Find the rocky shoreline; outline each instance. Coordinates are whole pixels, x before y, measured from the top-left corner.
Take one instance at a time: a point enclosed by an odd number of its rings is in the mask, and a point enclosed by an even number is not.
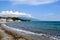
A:
[[[9,32],[5,30],[1,27],[0,28],[0,40],[39,40],[37,39],[33,39],[28,37],[22,36],[24,35],[19,35]]]

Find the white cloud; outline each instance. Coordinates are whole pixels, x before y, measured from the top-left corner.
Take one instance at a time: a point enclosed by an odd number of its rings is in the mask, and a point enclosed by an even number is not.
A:
[[[59,0],[10,0],[14,5],[19,4],[23,4],[34,5],[39,5],[44,4],[53,3]]]
[[[31,14],[29,14],[21,12],[15,11],[16,12],[10,11],[1,11],[0,14],[0,16],[5,17],[21,17],[19,16],[28,17],[32,17]]]

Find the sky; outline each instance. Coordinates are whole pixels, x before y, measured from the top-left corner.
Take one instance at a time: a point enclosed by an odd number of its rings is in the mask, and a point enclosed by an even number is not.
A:
[[[19,16],[17,17],[21,16],[34,18],[44,21],[60,21],[60,0],[0,0],[0,16],[8,17],[12,16],[10,17],[16,17]]]

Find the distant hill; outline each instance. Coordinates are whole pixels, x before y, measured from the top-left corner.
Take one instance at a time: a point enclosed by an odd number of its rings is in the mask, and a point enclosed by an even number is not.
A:
[[[26,20],[37,21],[41,21],[39,20],[34,18],[24,17],[17,17],[20,19]]]

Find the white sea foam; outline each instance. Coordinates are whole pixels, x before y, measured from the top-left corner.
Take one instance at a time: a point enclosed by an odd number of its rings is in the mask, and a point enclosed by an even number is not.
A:
[[[18,29],[11,27],[8,26],[4,24],[2,24],[2,27],[6,30],[19,34],[28,35],[32,35],[33,37],[33,35],[37,36],[41,36],[39,37],[44,36],[52,40],[60,40],[60,38],[59,38],[52,36],[45,34],[40,33],[40,34],[28,31],[24,30]]]

